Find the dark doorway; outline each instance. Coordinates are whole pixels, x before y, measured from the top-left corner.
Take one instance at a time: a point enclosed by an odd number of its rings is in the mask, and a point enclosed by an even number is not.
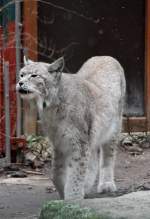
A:
[[[144,115],[144,77],[145,73],[144,60],[145,47],[144,49],[145,39],[145,1],[141,0],[135,1],[137,0],[128,1],[130,0],[112,0],[114,1],[106,0],[72,0],[74,1],[66,0],[47,0],[38,3],[38,37],[39,45],[38,50],[39,54],[38,59],[42,61],[49,62],[63,55],[65,56],[66,64],[66,69],[64,70],[75,73],[89,57],[100,55],[108,55],[117,58],[122,65],[125,71],[127,82],[127,114],[131,116],[140,116]]]

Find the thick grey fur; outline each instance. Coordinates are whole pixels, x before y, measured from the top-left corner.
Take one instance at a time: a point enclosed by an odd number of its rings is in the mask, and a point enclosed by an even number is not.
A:
[[[62,73],[64,62],[63,57],[50,64],[39,62],[33,62],[29,60],[25,60],[25,65],[20,72],[20,79],[17,88],[18,91],[23,90],[27,91],[27,94],[20,94],[24,98],[35,98],[44,129],[49,138],[52,142],[54,146],[54,159],[53,180],[61,198],[66,200],[75,199],[83,199],[85,195],[94,192],[111,192],[116,190],[116,186],[114,180],[114,163],[117,145],[122,125],[122,116],[125,93],[125,79],[123,69],[117,60],[108,56],[102,56],[98,57],[93,57],[83,64],[80,70],[75,74]]]

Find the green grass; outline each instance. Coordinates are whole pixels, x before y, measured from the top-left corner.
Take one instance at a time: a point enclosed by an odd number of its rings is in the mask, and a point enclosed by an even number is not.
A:
[[[80,206],[76,204],[70,204],[66,203],[63,201],[51,201],[47,203],[43,206],[39,219],[113,219],[108,216],[98,215],[94,210],[87,208],[80,208]]]

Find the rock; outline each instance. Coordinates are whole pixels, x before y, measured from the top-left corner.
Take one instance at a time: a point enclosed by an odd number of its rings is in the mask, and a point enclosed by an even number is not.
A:
[[[137,192],[132,192],[132,193],[117,197],[96,198],[92,199],[88,199],[72,201],[68,202],[60,201],[53,201],[49,202],[43,207],[41,212],[40,219],[47,219],[51,218],[52,219],[56,218],[63,219],[84,219],[82,218],[91,219],[95,219],[93,218],[100,219],[142,219],[150,219],[150,191],[139,191]],[[91,209],[93,209],[92,214],[94,211],[94,214],[91,218],[90,216],[86,214],[86,210],[83,210],[84,214],[81,213],[83,209],[88,209],[88,212],[91,212]],[[83,217],[86,215],[88,217]]]
[[[125,137],[122,141],[122,145],[125,146],[132,146],[133,140],[134,139],[130,136]]]
[[[29,161],[33,162],[36,158],[36,156],[30,151],[25,154],[25,158],[28,162]]]
[[[34,168],[38,169],[36,168],[42,168],[44,164],[43,161],[40,160],[36,158],[34,161]]]
[[[4,167],[4,171],[8,172],[9,170],[9,172],[14,171],[19,171],[20,170],[19,167],[18,167],[14,165],[12,165]]]
[[[52,193],[56,191],[56,188],[53,186],[48,186],[46,189],[47,194],[48,193]]]
[[[141,190],[145,191],[150,190],[150,182],[145,182],[147,183],[144,183],[136,188],[138,189],[136,190],[140,190],[141,192]]]
[[[42,158],[45,162],[49,156],[48,151],[42,151]]]
[[[141,154],[143,151],[143,149],[139,147],[139,144],[134,143],[132,146],[127,148],[128,151],[133,153],[136,154]]]
[[[145,141],[141,143],[140,146],[141,148],[146,149],[150,148],[150,142],[146,141]]]
[[[81,207],[85,207],[85,206],[96,210],[97,213],[104,215],[111,216],[111,217],[116,219],[120,218],[129,219],[141,219],[141,218],[145,219],[149,219],[150,217],[149,199],[150,195],[150,191],[141,191],[137,192],[133,192],[129,194],[124,195],[119,197],[111,198],[110,197],[99,199],[90,199],[78,201],[76,202],[79,203]]]
[[[11,173],[10,172],[9,177],[22,178],[27,177],[27,174],[23,173],[25,172],[19,171],[15,171]]]
[[[132,132],[132,135],[122,134],[120,138],[121,142],[121,146],[125,148],[126,150],[131,151],[131,154],[141,154],[141,153],[143,149],[147,149],[150,148],[150,133],[135,133],[133,134]]]

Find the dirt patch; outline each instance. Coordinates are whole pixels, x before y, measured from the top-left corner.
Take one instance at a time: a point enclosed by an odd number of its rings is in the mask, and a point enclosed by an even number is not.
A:
[[[5,219],[17,218],[21,219],[30,218],[38,218],[39,213],[41,207],[45,201],[50,200],[58,199],[58,195],[52,188],[52,183],[50,179],[50,165],[47,163],[45,167],[42,171],[42,175],[36,176],[33,174],[27,174],[27,178],[8,178],[5,174],[0,177],[0,219],[7,218]],[[144,148],[138,154],[130,152],[127,148],[120,146],[118,150],[118,153],[116,158],[115,179],[118,188],[118,192],[114,194],[104,195],[107,196],[118,196],[135,191],[146,190],[150,190],[150,147]],[[103,197],[102,195],[99,197]]]
[[[150,148],[144,149],[143,149],[142,153],[138,154],[133,154],[129,151],[122,147],[119,147],[118,150],[116,158],[115,175],[115,179],[117,187],[117,192],[108,194],[94,194],[87,197],[85,198],[99,198],[111,196],[112,197],[120,196],[126,194],[133,192],[140,191],[150,190]]]
[[[146,190],[150,189],[150,148],[144,149],[143,150],[141,154],[137,155],[136,154],[134,155],[131,154],[127,151],[120,147],[118,151],[117,159],[116,160],[115,179],[119,190],[129,190],[129,192],[133,191],[142,190]]]

